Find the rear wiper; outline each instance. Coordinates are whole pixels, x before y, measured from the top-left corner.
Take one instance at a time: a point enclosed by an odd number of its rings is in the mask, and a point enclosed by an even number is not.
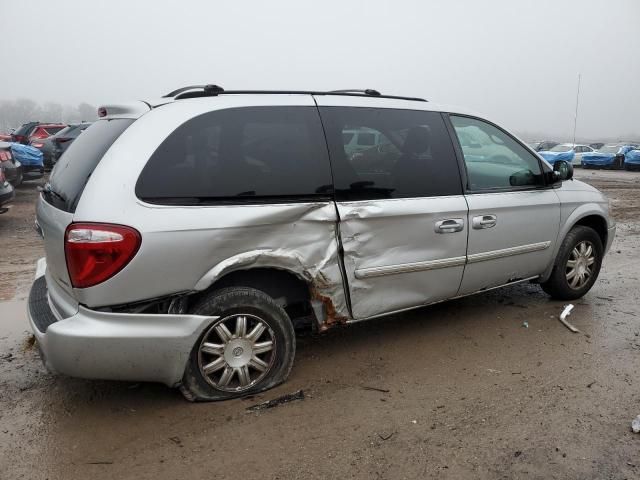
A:
[[[44,187],[38,187],[38,190],[42,192],[46,195],[46,194],[50,194],[53,196],[66,203],[66,198],[62,195],[52,189],[50,183],[46,183]]]

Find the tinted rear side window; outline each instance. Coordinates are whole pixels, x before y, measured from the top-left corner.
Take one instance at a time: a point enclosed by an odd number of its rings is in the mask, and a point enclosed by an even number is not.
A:
[[[452,142],[441,114],[433,112],[406,110],[348,107],[324,107],[320,109],[327,137],[333,170],[337,200],[351,200],[462,195],[462,189],[459,170]],[[346,132],[359,131],[358,149],[348,145]],[[365,149],[360,138],[366,135]]]
[[[249,107],[213,111],[187,121],[166,138],[150,158],[139,177],[136,187],[136,196],[149,202],[178,204],[267,201],[296,201],[328,196],[332,193],[330,165],[317,110],[313,107]]]
[[[89,178],[105,153],[116,140],[134,120],[130,119],[98,120],[80,136],[73,143],[60,158],[53,171],[50,180],[50,193],[46,187],[44,194],[47,201],[58,208],[70,212],[74,212],[81,194]]]

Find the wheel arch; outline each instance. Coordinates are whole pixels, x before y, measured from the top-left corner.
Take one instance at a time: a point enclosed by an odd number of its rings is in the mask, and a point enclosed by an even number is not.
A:
[[[549,278],[556,263],[557,256],[562,243],[570,231],[576,226],[585,226],[593,229],[597,233],[601,240],[606,254],[606,248],[608,244],[609,224],[607,220],[607,214],[601,206],[597,204],[588,204],[580,207],[573,211],[567,220],[562,223],[554,249],[553,260],[544,273],[537,282],[541,283],[545,281]]]
[[[193,301],[214,290],[232,286],[242,286],[254,288],[267,294],[276,300],[292,318],[310,315],[314,316],[319,329],[323,330],[337,323],[344,323],[350,318],[345,299],[342,278],[331,278],[331,270],[321,265],[306,266],[298,254],[292,251],[256,250],[236,255],[219,263],[203,275],[194,288]]]

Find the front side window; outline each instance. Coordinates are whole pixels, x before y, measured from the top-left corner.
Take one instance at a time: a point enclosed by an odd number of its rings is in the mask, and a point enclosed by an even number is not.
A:
[[[317,110],[313,107],[247,107],[213,111],[191,119],[179,127],[165,139],[148,161],[137,182],[136,193],[139,198],[152,202],[185,204],[223,201],[228,202],[268,199],[286,201],[309,197],[327,196],[332,193],[330,166]]]
[[[564,145],[560,144],[553,147],[550,151],[555,152],[567,152],[573,149],[574,147],[570,145]]]
[[[493,125],[478,119],[458,116],[450,116],[451,120],[460,144],[463,153],[467,171],[469,190],[508,189],[539,186],[544,184],[539,159],[513,138]]]
[[[441,115],[437,112],[355,107],[321,107],[320,111],[324,125],[331,157],[337,200],[348,200],[423,197],[450,195],[458,195],[462,193],[459,171],[452,143]],[[357,142],[346,141],[357,137]]]

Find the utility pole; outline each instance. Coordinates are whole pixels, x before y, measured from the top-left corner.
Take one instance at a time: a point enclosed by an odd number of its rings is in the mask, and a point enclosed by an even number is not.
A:
[[[579,72],[578,77],[578,82],[576,100],[575,112],[574,121],[573,142],[574,146],[576,142],[576,135],[577,121],[578,115],[579,99],[580,89],[581,79],[581,75]]]

